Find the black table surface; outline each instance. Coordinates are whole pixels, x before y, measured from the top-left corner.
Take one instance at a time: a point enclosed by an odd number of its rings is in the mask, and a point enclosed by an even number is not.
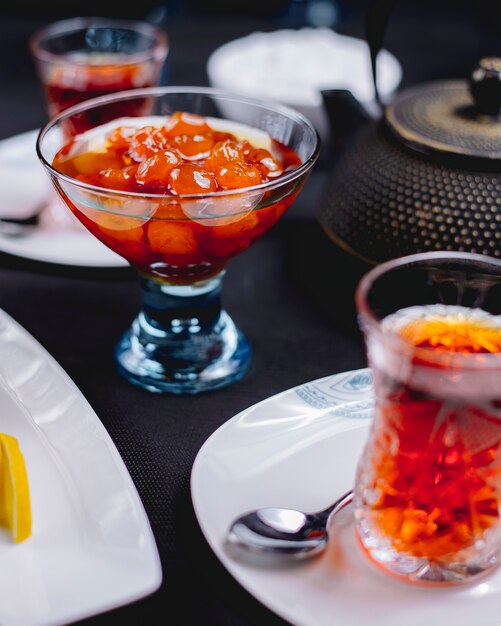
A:
[[[284,623],[235,582],[208,547],[195,517],[190,496],[190,470],[201,445],[219,426],[248,406],[304,382],[366,365],[363,343],[356,321],[352,295],[358,279],[369,268],[336,247],[318,224],[315,214],[321,203],[328,159],[324,153],[296,203],[275,227],[229,265],[223,292],[224,306],[251,341],[254,359],[246,379],[225,389],[192,397],[151,394],[131,385],[116,372],[112,354],[114,345],[136,314],[140,303],[138,281],[130,268],[92,269],[37,262],[0,253],[0,307],[16,320],[44,346],[70,376],[96,412],[117,447],[138,490],[153,529],[163,568],[162,588],[143,600],[84,620],[84,624],[171,623],[191,625],[246,626]],[[479,52],[482,39],[472,22],[440,16],[433,20],[415,15],[400,18],[400,24],[389,29],[389,47],[402,61],[405,84],[436,77],[464,75]],[[0,139],[38,127],[45,122],[42,96],[26,46],[28,35],[49,19],[8,16],[0,17]],[[281,27],[263,17],[209,15],[181,17],[168,24],[171,47],[168,59],[169,83],[208,85],[205,63],[210,52],[224,42],[257,30]],[[360,35],[361,23],[353,19],[346,29]]]

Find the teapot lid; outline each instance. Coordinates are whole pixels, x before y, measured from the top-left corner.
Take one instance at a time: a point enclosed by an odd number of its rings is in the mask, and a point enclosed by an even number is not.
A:
[[[477,65],[469,82],[465,80],[448,80],[429,82],[402,91],[385,111],[386,122],[399,139],[412,148],[427,153],[432,152],[494,161],[501,160],[501,118],[499,114],[501,107],[501,59],[493,58],[484,58]]]

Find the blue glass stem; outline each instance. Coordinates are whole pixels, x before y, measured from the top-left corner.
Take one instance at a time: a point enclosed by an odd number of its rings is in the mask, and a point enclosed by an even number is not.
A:
[[[117,346],[115,354],[120,372],[131,382],[153,392],[181,394],[194,394],[224,387],[242,378],[250,365],[251,351],[247,340],[221,305],[222,273],[206,282],[185,286],[168,285],[140,276],[143,304],[142,309]]]

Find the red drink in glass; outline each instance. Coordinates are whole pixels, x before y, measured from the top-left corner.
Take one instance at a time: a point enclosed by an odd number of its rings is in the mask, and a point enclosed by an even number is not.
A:
[[[85,100],[119,91],[155,86],[158,82],[158,71],[144,63],[131,64],[117,55],[100,55],[96,58],[87,58],[85,64],[78,64],[72,65],[70,58],[67,65],[53,67],[45,78],[44,85],[49,115],[53,116],[68,108]],[[147,113],[147,102],[130,101],[117,104],[107,110],[108,116],[97,119],[88,116],[80,116],[77,124],[73,123],[69,136],[78,134],[94,126],[122,116],[139,116]]]
[[[120,91],[159,85],[162,68],[168,52],[167,36],[163,31],[144,22],[98,18],[77,18],[54,23],[34,34],[30,41],[30,46],[45,93],[48,112],[51,117],[72,106],[85,100]],[[65,129],[70,136],[122,115],[134,116],[146,113],[143,102],[134,101],[115,105],[116,111],[108,108],[108,119],[96,119],[80,115],[77,126]]]
[[[493,388],[488,398],[481,387],[476,393],[474,380],[467,380],[467,371],[447,372],[447,355],[451,353],[476,354],[481,361],[484,354],[501,354],[501,321],[478,309],[439,305],[430,305],[401,311],[383,320],[385,330],[396,332],[418,348],[428,348],[442,352],[443,360],[426,361],[426,353],[418,352],[411,358],[410,365],[419,375],[417,382],[412,375],[404,382],[383,371],[377,372],[380,384],[379,405],[379,425],[373,445],[372,463],[374,500],[370,505],[370,523],[379,529],[396,550],[415,556],[446,557],[474,546],[477,541],[483,541],[486,531],[499,523],[499,489],[501,485],[501,468],[499,462],[501,431],[499,408],[501,404],[501,381],[498,389]],[[494,374],[484,373],[487,378]],[[457,380],[456,390],[453,377]]]
[[[93,17],[69,19],[53,23],[33,34],[30,40],[30,48],[44,92],[47,111],[51,118],[63,111],[86,100],[120,91],[158,85],[168,50],[167,36],[162,30],[144,22]],[[105,109],[83,112],[78,116],[67,119],[59,128],[67,139],[97,125],[121,116],[138,116],[148,113],[148,101],[143,99],[115,102]],[[83,230],[81,225],[55,196],[48,201],[40,215],[41,224],[48,228]]]
[[[369,438],[358,466],[355,491],[355,511],[358,535],[365,550],[381,568],[414,582],[459,582],[492,569],[500,560],[501,535],[501,316],[499,295],[501,263],[495,260],[459,253],[430,253],[386,263],[368,274],[359,287],[357,301],[367,343],[369,362],[374,373],[376,408]]]

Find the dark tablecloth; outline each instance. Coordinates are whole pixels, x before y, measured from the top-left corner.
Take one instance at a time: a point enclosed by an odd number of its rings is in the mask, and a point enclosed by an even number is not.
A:
[[[352,295],[359,276],[369,268],[335,247],[314,217],[322,200],[323,182],[328,173],[325,153],[294,206],[270,232],[229,265],[222,298],[228,311],[249,338],[254,352],[251,369],[244,380],[226,389],[194,397],[155,396],[127,383],[116,371],[112,355],[114,345],[139,308],[139,286],[130,268],[96,269],[60,266],[0,254],[0,306],[23,326],[56,358],[91,404],[119,450],[142,499],[156,539],[163,568],[163,585],[154,595],[135,603],[84,621],[90,625],[123,623],[240,626],[284,623],[235,583],[207,546],[193,512],[189,485],[191,466],[202,444],[219,426],[246,407],[288,388],[326,375],[365,366],[365,354],[355,315]],[[425,17],[389,29],[390,48],[399,56],[405,71],[404,84],[440,76],[461,75],[478,52],[480,38],[469,22],[450,23],[446,18],[429,21]],[[26,47],[27,36],[45,20],[3,16],[0,25],[0,139],[41,126],[45,120],[42,97]],[[205,62],[210,52],[223,42],[261,28],[269,29],[278,25],[248,17],[216,18],[208,16],[178,18],[169,27],[171,50],[168,60],[169,83],[207,85]],[[420,35],[414,42],[408,32]],[[359,22],[350,25],[360,32]]]

